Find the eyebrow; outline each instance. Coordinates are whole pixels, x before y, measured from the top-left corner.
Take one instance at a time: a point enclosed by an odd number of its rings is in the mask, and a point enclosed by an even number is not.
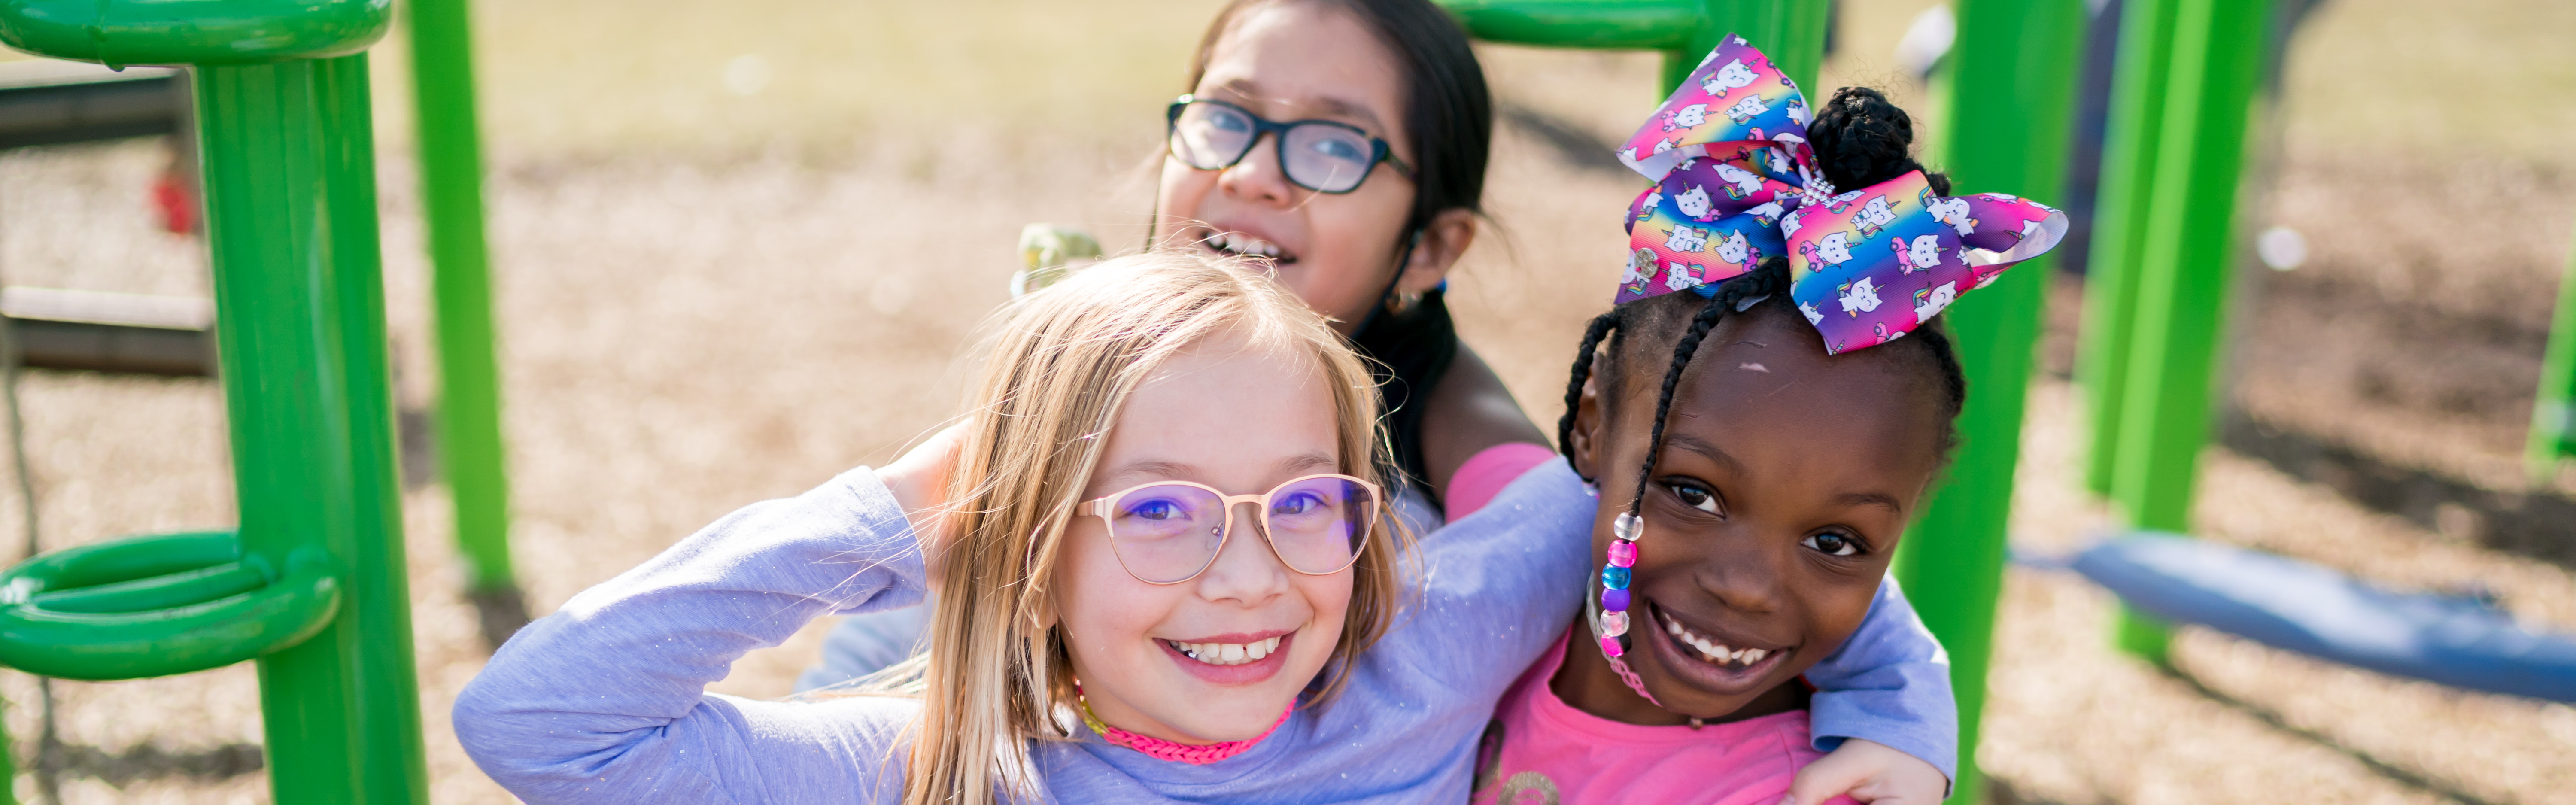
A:
[[[1835,501],[1847,507],[1870,506],[1881,507],[1900,515],[1905,512],[1894,496],[1884,493],[1846,493],[1836,496]]]
[[[1356,119],[1364,122],[1372,132],[1388,132],[1387,126],[1365,105],[1334,96],[1322,96],[1306,101],[1293,101],[1266,96],[1248,79],[1239,78],[1220,83],[1219,88],[1247,100],[1258,99],[1275,100],[1299,107],[1312,107],[1326,116]]]
[[[1720,465],[1729,472],[1740,474],[1744,472],[1744,465],[1732,456],[1713,444],[1692,434],[1682,433],[1668,434],[1667,441],[1671,446],[1692,452]]]

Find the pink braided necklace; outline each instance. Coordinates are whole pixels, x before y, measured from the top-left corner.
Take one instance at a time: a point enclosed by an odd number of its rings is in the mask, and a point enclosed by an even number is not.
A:
[[[1270,735],[1294,713],[1293,703],[1268,730],[1253,738],[1207,745],[1189,745],[1130,732],[1101,722],[1088,705],[1079,681],[1075,680],[1074,684],[1079,712],[1086,726],[1108,742],[1130,748],[1160,760],[1181,762],[1193,765],[1204,765],[1228,759],[1246,751]]]

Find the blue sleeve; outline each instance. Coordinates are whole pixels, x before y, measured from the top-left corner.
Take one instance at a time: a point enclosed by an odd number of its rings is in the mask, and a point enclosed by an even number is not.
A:
[[[1930,763],[1956,780],[1958,721],[1947,652],[1916,615],[1892,576],[1883,581],[1862,626],[1833,654],[1807,671],[1806,678],[1819,689],[1810,701],[1811,730],[1816,750],[1831,751],[1848,738],[1861,738],[1894,748]]]
[[[873,474],[861,468],[795,498],[760,503],[735,512],[624,574],[584,592],[512,637],[460,694],[454,708],[454,730],[467,752],[490,777],[528,803],[757,802],[870,802],[896,800],[902,779],[901,733],[919,706],[907,698],[858,696],[811,703],[755,701],[704,693],[704,686],[726,676],[732,662],[754,648],[778,645],[814,617],[835,612],[872,611],[918,603],[926,586],[922,557],[901,507]]]

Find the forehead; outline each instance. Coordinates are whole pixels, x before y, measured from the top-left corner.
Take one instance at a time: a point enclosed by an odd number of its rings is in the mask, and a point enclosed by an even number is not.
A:
[[[1936,465],[1943,428],[1941,401],[1929,373],[1893,348],[1875,348],[1828,357],[1815,331],[1794,316],[1760,305],[1752,313],[1728,315],[1701,344],[1676,390],[1666,423],[1667,438],[1687,434],[1760,466],[1889,479],[1891,488],[1911,488],[1895,481],[1929,474]],[[1637,433],[1650,427],[1658,390],[1671,361],[1673,338],[1623,355],[1621,416],[1633,416]]]
[[[1197,481],[1237,492],[1302,473],[1336,471],[1334,466],[1312,467],[1319,455],[1326,464],[1337,464],[1339,437],[1336,408],[1318,357],[1287,343],[1252,343],[1240,337],[1219,336],[1178,353],[1153,368],[1123,404],[1107,445],[1095,487],[1137,482],[1128,471],[1143,463],[1143,474]]]
[[[1349,12],[1322,3],[1289,1],[1264,4],[1238,13],[1211,49],[1206,70],[1194,91],[1243,104],[1264,116],[1279,120],[1321,118],[1353,122],[1397,140],[1402,96],[1399,65],[1380,39]]]

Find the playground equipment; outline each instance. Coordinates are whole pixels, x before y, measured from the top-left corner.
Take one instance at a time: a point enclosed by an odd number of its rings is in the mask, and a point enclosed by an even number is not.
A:
[[[216,8],[125,0],[0,0],[0,41],[32,53],[73,60],[191,66],[212,249],[221,371],[229,413],[241,523],[238,530],[138,537],[47,554],[0,574],[0,664],[75,679],[120,679],[181,673],[257,658],[273,798],[279,803],[422,802],[427,790],[406,591],[377,234],[365,48],[385,34],[391,9],[375,0],[232,0]]]
[[[457,545],[469,568],[468,597],[476,605],[487,644],[496,647],[529,619],[517,585],[508,548],[509,511],[485,236],[480,153],[467,0],[411,0],[405,3],[413,64],[417,131],[434,301],[440,383],[437,411],[441,469],[451,491]]]
[[[2085,332],[2086,377],[2093,382],[2095,440],[2087,479],[2097,491],[2107,491],[2137,528],[2171,532],[2187,531],[2199,453],[2211,434],[2210,410],[2218,344],[2236,251],[2235,205],[2249,114],[2264,58],[2268,3],[2257,0],[2131,0],[2127,7],[2106,162],[2086,312],[2098,323]],[[2169,637],[2156,620],[2131,610],[2123,615],[2116,640],[2126,649],[2161,663]]]
[[[2076,555],[2068,566],[2119,595],[2126,602],[2168,621],[2205,625],[2261,643],[2352,666],[2464,688],[2563,702],[2576,702],[2576,638],[2533,632],[2475,596],[2404,593],[2380,588],[2326,568],[2265,553],[2175,535],[2147,533],[2106,541]]]
[[[2560,463],[2570,457],[2576,457],[2576,253],[2572,253],[2563,279],[2552,325],[2526,453],[2530,473],[2535,483],[2548,483],[2553,479]]]
[[[1973,756],[1982,705],[2026,387],[2048,262],[2044,257],[2020,268],[1945,313],[1973,392],[1959,422],[1963,437],[1952,471],[1902,548],[1895,571],[1923,618],[1949,651],[1961,719],[1963,758],[1951,801],[1981,803],[1983,786]],[[1961,0],[1952,78],[1942,91],[1947,123],[1937,167],[1949,173],[1960,192],[1994,192],[2050,198],[2061,186],[2086,14],[2081,0]],[[1721,38],[1732,31],[1760,44],[1794,81],[1818,94],[1828,3],[1818,0],[1649,0],[1590,2],[1562,0],[1442,0],[1476,37],[1491,41],[1564,47],[1656,50],[1664,53],[1664,86],[1676,85]]]

